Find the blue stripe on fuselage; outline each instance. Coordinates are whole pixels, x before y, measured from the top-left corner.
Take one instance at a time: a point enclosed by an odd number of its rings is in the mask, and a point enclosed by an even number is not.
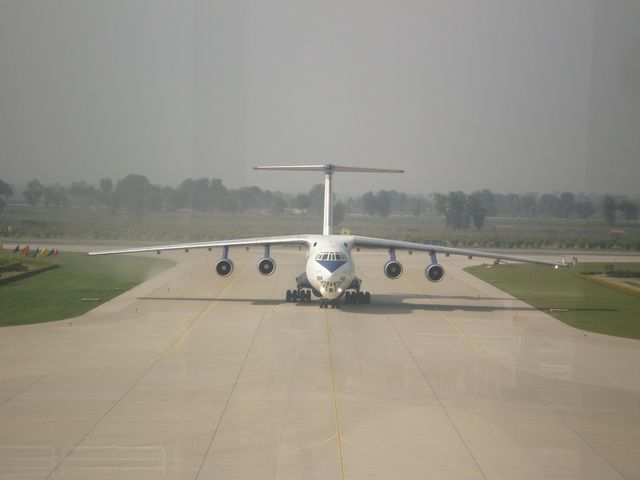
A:
[[[338,269],[342,266],[348,262],[344,260],[316,260],[317,262],[318,263],[331,273],[335,272]]]

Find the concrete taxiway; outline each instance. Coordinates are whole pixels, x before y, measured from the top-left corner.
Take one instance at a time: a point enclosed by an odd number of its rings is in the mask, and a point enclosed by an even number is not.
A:
[[[301,479],[516,479],[640,479],[640,341],[608,337],[573,329],[461,271],[478,260],[442,258],[448,274],[440,285],[427,282],[423,274],[426,258],[400,254],[406,273],[396,281],[386,279],[381,270],[387,256],[382,252],[354,253],[359,275],[373,295],[373,305],[324,310],[312,305],[283,303],[284,293],[304,267],[304,251],[273,251],[279,266],[272,277],[260,277],[255,265],[261,251],[231,250],[237,268],[230,279],[213,274],[214,259],[209,252],[170,253],[179,264],[84,316],[70,320],[0,329],[0,479]]]

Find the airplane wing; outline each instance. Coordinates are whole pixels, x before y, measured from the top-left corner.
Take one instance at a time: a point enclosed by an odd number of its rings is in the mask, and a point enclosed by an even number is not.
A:
[[[569,267],[564,261],[556,263],[540,260],[483,251],[456,248],[418,243],[357,236],[353,236],[353,247],[394,249],[440,253],[447,255],[459,255],[471,257],[475,257],[490,258],[500,260],[521,262],[545,265],[556,267]]]
[[[123,254],[149,252],[155,252],[159,253],[163,251],[200,249],[204,248],[211,249],[217,247],[246,246],[286,245],[299,246],[307,246],[309,242],[307,235],[293,235],[289,236],[277,236],[217,241],[154,246],[114,250],[89,252],[86,254],[90,256],[100,255]]]

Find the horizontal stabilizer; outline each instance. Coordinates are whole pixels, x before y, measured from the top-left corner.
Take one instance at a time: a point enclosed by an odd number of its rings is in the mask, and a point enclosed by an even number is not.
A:
[[[404,170],[392,169],[386,169],[362,167],[341,166],[330,164],[326,164],[324,165],[297,165],[275,166],[255,166],[253,170],[274,170],[297,171],[320,171],[325,173],[342,172],[360,172],[383,173],[404,173]]]
[[[269,170],[292,171],[319,171],[324,173],[325,179],[324,197],[323,218],[323,235],[328,235],[332,234],[333,222],[333,212],[331,187],[333,172],[361,172],[384,173],[404,173],[404,170],[361,167],[342,166],[330,164],[322,165],[297,165],[275,166],[255,166],[254,170]]]

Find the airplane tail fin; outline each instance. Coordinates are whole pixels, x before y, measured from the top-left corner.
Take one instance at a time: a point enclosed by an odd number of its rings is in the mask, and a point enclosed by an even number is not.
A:
[[[332,235],[333,222],[332,213],[333,215],[332,197],[332,173],[337,172],[381,173],[404,173],[404,170],[361,167],[342,166],[330,164],[322,165],[298,165],[276,166],[257,166],[253,168],[256,170],[270,170],[293,171],[319,171],[324,172],[325,176],[324,201],[323,224],[323,235]]]

